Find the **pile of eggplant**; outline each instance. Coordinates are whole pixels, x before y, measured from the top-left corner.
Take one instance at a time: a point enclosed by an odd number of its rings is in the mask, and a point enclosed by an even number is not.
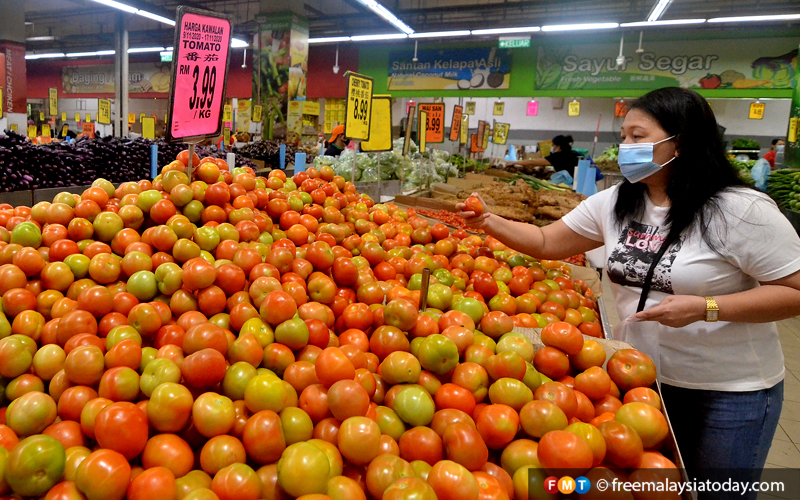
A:
[[[140,138],[134,139],[108,137],[100,138],[82,138],[72,143],[58,142],[41,145],[32,144],[23,136],[11,131],[6,131],[4,136],[0,135],[0,192],[89,185],[98,177],[103,177],[114,183],[150,178],[151,144],[157,144],[159,169],[174,160],[186,146],[182,144],[170,144],[163,140],[154,141]],[[195,152],[201,157],[225,158],[225,153],[214,147],[198,147]],[[237,154],[236,167],[255,166],[252,162]]]

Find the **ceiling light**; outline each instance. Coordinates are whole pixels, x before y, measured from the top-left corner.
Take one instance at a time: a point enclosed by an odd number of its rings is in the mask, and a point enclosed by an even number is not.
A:
[[[160,52],[165,51],[165,47],[143,47],[141,48],[130,48],[126,51],[129,53],[137,53],[156,52]]]
[[[362,35],[354,36],[350,37],[350,40],[355,42],[362,41],[385,40],[392,39],[404,39],[409,36],[405,34],[381,34],[379,35]]]
[[[56,37],[52,36],[33,36],[31,37],[27,37],[26,40],[28,42],[52,41],[54,41]]]
[[[95,2],[130,13],[137,13],[138,9],[134,7],[118,2],[114,0],[92,0]]]
[[[675,20],[644,21],[639,22],[625,23],[620,23],[620,27],[650,27],[674,25],[693,24],[702,24],[707,21],[704,19],[679,19]]]
[[[244,48],[249,47],[249,43],[243,40],[235,38],[231,38],[231,47],[234,48]]]
[[[171,19],[152,13],[142,10],[137,10],[136,14],[159,22],[173,26],[176,24],[175,20]]]
[[[65,57],[65,53],[42,53],[40,54],[26,54],[25,57],[26,60],[30,60],[50,58],[58,58]]]
[[[427,32],[425,33],[413,33],[409,35],[409,38],[422,38],[443,37],[447,37],[466,36],[470,35],[470,30],[458,30],[456,31]]]
[[[578,24],[556,25],[543,26],[541,30],[545,32],[572,31],[583,30],[606,29],[611,29],[619,27],[619,23],[590,23],[586,24]]]
[[[795,20],[800,19],[800,14],[788,14],[784,15],[774,15],[752,16],[724,17],[708,19],[707,22],[712,23],[739,22],[767,21]]]
[[[648,15],[647,20],[651,22],[658,20],[660,16],[664,13],[670,4],[671,4],[672,0],[659,0]]]
[[[114,55],[116,51],[112,50],[100,50],[102,51],[84,52],[66,53],[66,57],[70,58],[77,57],[88,57],[108,55]]]
[[[331,37],[309,38],[308,41],[309,44],[322,43],[330,43],[350,41],[350,36],[341,36],[339,37]]]
[[[471,32],[472,35],[486,35],[499,34],[520,33],[524,33],[537,32],[541,31],[541,28],[537,26],[533,26],[529,27],[500,28],[491,29],[473,30]]]
[[[399,19],[389,10],[375,0],[358,0],[358,2],[367,7],[379,16],[393,25],[400,30],[407,34],[413,33],[415,31]]]

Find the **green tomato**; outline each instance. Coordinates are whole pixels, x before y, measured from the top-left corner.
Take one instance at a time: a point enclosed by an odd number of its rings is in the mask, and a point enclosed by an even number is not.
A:
[[[433,399],[422,387],[416,385],[412,385],[401,390],[396,396],[393,403],[397,415],[405,422],[412,426],[426,426],[431,422],[436,409]]]
[[[441,334],[434,334],[424,338],[418,349],[417,355],[423,368],[437,375],[442,375],[451,371],[458,364],[459,358],[458,347],[453,341]]]
[[[11,233],[11,244],[18,244],[27,247],[37,248],[41,245],[42,237],[39,227],[34,222],[22,222],[14,227]]]
[[[64,448],[59,441],[48,435],[40,434],[26,438],[16,445],[8,455],[5,470],[5,480],[15,493],[24,497],[40,497],[44,495],[61,480],[66,464],[66,456]]]

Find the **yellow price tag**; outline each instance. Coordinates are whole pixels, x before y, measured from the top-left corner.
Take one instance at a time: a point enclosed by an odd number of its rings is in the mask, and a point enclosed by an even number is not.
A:
[[[92,122],[91,115],[90,113],[86,113],[85,117],[85,121],[86,123],[90,123]]]
[[[10,126],[10,130],[16,133],[18,132],[18,125],[16,124],[11,124]]]
[[[110,124],[111,111],[110,100],[100,99],[98,101],[98,112],[97,119],[98,123],[105,124]]]
[[[760,102],[751,103],[749,110],[749,114],[748,119],[763,119],[764,116],[765,104]]]
[[[81,122],[80,114],[76,112],[74,115],[74,121],[79,122]]]
[[[504,145],[507,143],[508,135],[510,128],[510,124],[504,123],[497,123],[494,128],[493,141],[495,144]]]
[[[464,114],[469,115],[473,115],[475,114],[476,104],[474,101],[468,101],[470,102],[466,102]]]
[[[231,129],[227,127],[224,128],[223,137],[224,144],[227,148],[230,144],[231,132]]]
[[[486,129],[484,133],[483,140],[482,149],[485,150],[487,149],[489,141],[489,137],[492,133],[492,129]]]
[[[262,120],[263,107],[260,105],[255,105],[253,109],[253,114],[252,121],[258,123],[260,123]]]
[[[67,121],[67,114],[66,112],[62,112],[61,115],[61,121]]]
[[[374,96],[372,102],[370,128],[370,139],[361,143],[361,150],[367,152],[383,152],[392,150],[392,125],[391,102],[391,96]]]
[[[147,116],[143,113],[140,113],[139,118],[140,123],[144,121],[142,120]]]
[[[419,152],[424,153],[426,149],[426,135],[425,131],[427,122],[427,111],[420,111],[419,114],[418,130]]]
[[[468,140],[469,130],[469,116],[462,116],[462,121],[460,135],[460,144],[467,144]]]
[[[42,127],[42,136],[45,137],[51,137],[51,132],[50,125],[48,124],[43,124]]]
[[[800,117],[791,117],[790,120],[788,135],[788,142],[794,143],[798,141],[798,129],[800,129]]]
[[[494,103],[493,111],[493,115],[496,116],[502,116],[504,113],[504,102],[500,101]]]
[[[42,111],[40,111],[39,115],[40,121],[44,121],[45,119],[45,113]]]
[[[136,117],[134,113],[129,113],[128,116],[128,123],[130,124],[134,124],[136,121]]]
[[[354,73],[348,73],[347,97],[344,121],[345,121],[345,136],[349,139],[365,141],[369,140],[372,102],[374,82],[372,78]]]
[[[223,114],[223,122],[232,122],[233,118],[232,110],[232,106],[230,105],[224,105]]]
[[[152,117],[142,117],[141,124],[142,122],[142,134],[143,138],[148,139],[155,139],[155,119]]]
[[[37,128],[34,124],[33,126],[28,126],[27,130],[27,134],[30,139],[35,138],[37,135]]]
[[[58,90],[55,88],[49,88],[49,111],[50,116],[58,116]]]
[[[578,101],[574,101],[569,103],[568,108],[568,116],[579,116],[580,112],[580,102]]]

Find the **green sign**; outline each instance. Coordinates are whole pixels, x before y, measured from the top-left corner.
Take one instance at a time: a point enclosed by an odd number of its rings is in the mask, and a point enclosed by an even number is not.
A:
[[[173,59],[173,52],[162,52],[160,56],[161,62],[171,62]]]
[[[513,38],[508,37],[504,38],[499,38],[499,48],[526,48],[530,47],[531,42],[530,37],[520,38]]]
[[[618,90],[649,90],[669,86],[677,86],[693,89],[790,89],[797,69],[797,53],[796,39],[748,39],[746,44],[731,40],[708,40],[700,44],[689,41],[666,41],[652,44],[641,53],[625,52],[625,62],[617,65],[618,44],[544,46],[539,48],[535,80],[535,90],[611,89]]]

